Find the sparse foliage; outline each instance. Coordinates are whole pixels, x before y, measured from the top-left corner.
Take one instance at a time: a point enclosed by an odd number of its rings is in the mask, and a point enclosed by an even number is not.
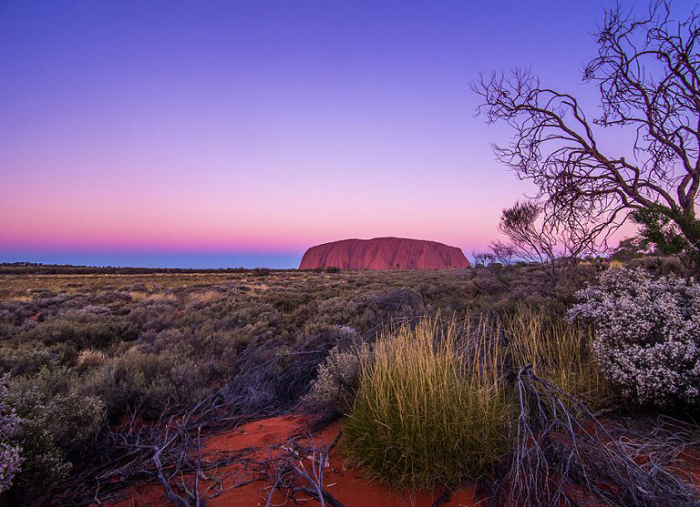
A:
[[[514,436],[512,459],[509,471],[495,489],[495,505],[506,507],[539,507],[593,505],[602,505],[618,507],[697,507],[700,502],[693,486],[671,471],[673,460],[677,459],[683,447],[671,443],[667,432],[657,431],[652,445],[648,439],[636,442],[626,437],[617,440],[586,406],[554,384],[533,373],[532,365],[525,365],[518,372],[515,379],[518,413]]]
[[[549,285],[555,282],[555,274],[563,269],[576,265],[579,260],[587,254],[593,253],[594,247],[589,238],[589,232],[584,223],[578,222],[564,225],[542,214],[543,207],[535,201],[517,202],[509,208],[503,210],[499,225],[500,232],[506,236],[507,241],[495,241],[490,244],[493,259],[505,265],[511,264],[514,258],[524,261],[541,263],[549,273]]]
[[[490,246],[494,260],[504,265],[511,265],[513,262],[517,254],[517,250],[514,246],[505,243],[497,242],[493,242]]]
[[[474,266],[485,266],[490,264],[496,261],[495,255],[491,252],[478,252],[474,251],[472,255],[474,262]]]
[[[356,345],[350,348],[337,346],[331,349],[325,361],[319,365],[317,378],[312,381],[308,394],[303,398],[303,404],[312,409],[334,410],[340,413],[346,413],[350,407],[357,385],[362,360],[369,352],[367,346]]]

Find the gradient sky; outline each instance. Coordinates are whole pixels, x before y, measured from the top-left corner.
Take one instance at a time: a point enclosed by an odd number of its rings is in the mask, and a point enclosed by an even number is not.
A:
[[[595,111],[595,89],[581,83],[581,68],[596,51],[593,33],[610,1],[321,1],[176,2],[172,1],[0,1],[0,260],[185,267],[246,266],[296,267],[306,246],[349,237],[399,236],[435,240],[458,246],[469,254],[499,237],[496,228],[501,210],[534,190],[494,160],[491,142],[506,143],[511,133],[504,126],[488,126],[474,114],[480,100],[468,88],[479,73],[527,66],[547,84],[576,94]],[[695,2],[674,2],[681,12]]]

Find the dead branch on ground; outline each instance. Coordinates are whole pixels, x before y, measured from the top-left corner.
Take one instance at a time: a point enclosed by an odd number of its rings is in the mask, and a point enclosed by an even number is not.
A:
[[[297,439],[292,439],[282,448],[287,452],[274,464],[274,484],[269,491],[266,507],[272,507],[272,502],[275,491],[279,491],[288,500],[300,493],[307,495],[317,500],[322,507],[328,505],[332,507],[346,507],[324,488],[324,468],[329,466],[330,455],[343,433],[339,431],[335,439],[327,449],[324,445],[316,446],[311,441],[311,445],[301,445]]]
[[[639,444],[614,438],[610,432],[583,404],[560,389],[535,375],[530,364],[516,373],[515,390],[519,414],[517,418],[515,447],[509,472],[498,486],[495,504],[503,506],[542,507],[575,506],[594,504],[621,507],[697,507],[700,503],[693,487],[669,470],[670,459],[678,455],[670,441],[659,443],[653,453],[649,439]]]

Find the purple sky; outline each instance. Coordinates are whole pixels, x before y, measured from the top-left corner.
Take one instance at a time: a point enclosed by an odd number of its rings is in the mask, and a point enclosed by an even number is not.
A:
[[[489,144],[507,142],[511,132],[502,126],[486,126],[474,113],[479,101],[468,86],[480,73],[527,66],[546,84],[577,94],[595,115],[595,89],[581,83],[581,68],[596,50],[593,33],[610,1],[517,1],[363,2],[305,1],[191,2],[45,2],[0,0],[0,260],[142,265],[295,267],[306,246],[349,237],[401,236],[439,241],[461,247],[469,254],[494,240],[500,211],[533,190],[495,161]],[[681,13],[693,2],[674,2]]]

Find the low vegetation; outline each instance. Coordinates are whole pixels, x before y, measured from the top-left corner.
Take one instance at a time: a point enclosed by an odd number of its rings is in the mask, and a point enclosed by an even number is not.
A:
[[[9,489],[12,484],[14,478],[21,470],[22,459],[20,456],[21,448],[16,445],[12,445],[8,442],[17,434],[20,421],[16,414],[15,409],[9,406],[5,401],[7,390],[5,383],[5,377],[0,378],[0,493]]]
[[[532,305],[541,300],[539,280],[527,268],[479,269],[443,272],[309,272],[257,270],[239,272],[103,274],[45,274],[36,266],[21,266],[33,273],[3,274],[0,286],[0,375],[6,374],[2,402],[12,409],[20,421],[10,437],[3,436],[2,444],[20,450],[22,462],[5,497],[14,505],[40,504],[59,491],[72,490],[73,503],[92,500],[97,483],[91,473],[108,454],[117,463],[117,450],[127,456],[132,443],[121,449],[129,421],[141,421],[151,427],[184,413],[214,396],[227,415],[246,414],[255,417],[278,414],[297,406],[330,350],[357,340],[371,342],[386,323],[413,321],[427,314],[477,311],[486,306],[504,310],[516,302],[533,298]],[[126,480],[143,480],[144,466],[136,466]],[[577,287],[567,281],[557,290],[570,296]],[[151,458],[143,453],[144,464]]]
[[[83,505],[116,497],[123,485],[156,480],[168,486],[175,477],[201,470],[191,458],[201,439],[244,422],[296,410],[319,413],[321,423],[345,414],[346,433],[338,448],[374,476],[399,487],[418,488],[458,484],[465,479],[477,480],[496,502],[498,490],[524,491],[535,486],[512,481],[523,474],[553,473],[567,478],[563,490],[582,487],[571,471],[556,468],[564,457],[584,471],[565,446],[551,447],[567,429],[600,428],[593,412],[617,407],[636,411],[628,399],[637,395],[611,374],[598,345],[608,321],[577,313],[578,322],[568,322],[566,311],[574,305],[592,305],[586,295],[603,289],[610,272],[605,262],[592,262],[561,270],[555,278],[543,267],[531,264],[478,266],[470,270],[370,272],[306,272],[261,270],[236,272],[103,274],[3,274],[0,294],[0,448],[3,458],[0,500],[10,505]],[[668,259],[643,258],[627,261],[655,279],[682,271],[683,266]],[[521,450],[531,442],[541,443],[539,463],[550,463],[551,469],[531,469]],[[686,404],[656,404],[654,410],[693,410],[693,400],[685,396]],[[579,445],[597,453],[599,438],[582,436]],[[682,313],[692,323],[695,302],[686,304]],[[628,466],[626,450],[614,466]],[[648,470],[641,469],[634,480],[647,477]],[[672,498],[670,489],[655,489]]]
[[[498,367],[500,350],[484,343],[491,335],[481,334],[471,343],[463,338],[470,335],[470,328],[459,332],[454,323],[443,329],[440,322],[426,320],[414,327],[404,326],[394,332],[384,335],[376,342],[373,353],[363,361],[356,398],[346,420],[347,452],[352,461],[384,481],[406,488],[424,488],[440,484],[456,484],[467,477],[477,477],[505,455],[507,447],[507,429],[512,410],[508,392],[502,388]]]
[[[517,411],[514,379],[521,367],[528,365],[540,375],[592,405],[601,406],[611,397],[588,346],[588,331],[559,321],[554,322],[542,313],[519,307],[513,313],[499,317],[483,316],[464,321],[427,319],[414,326],[403,325],[398,329],[384,333],[375,344],[372,355],[364,353],[356,397],[347,417],[347,451],[352,460],[386,482],[408,488],[424,488],[444,484],[457,484],[465,479],[476,479],[490,473],[505,462],[512,447],[514,424]]]
[[[630,402],[658,407],[698,406],[700,402],[700,285],[694,281],[672,276],[653,277],[641,270],[617,269],[602,274],[599,282],[576,294],[581,302],[572,307],[569,313],[570,317],[589,323],[597,330],[593,346],[601,366],[606,375],[621,391]]]

